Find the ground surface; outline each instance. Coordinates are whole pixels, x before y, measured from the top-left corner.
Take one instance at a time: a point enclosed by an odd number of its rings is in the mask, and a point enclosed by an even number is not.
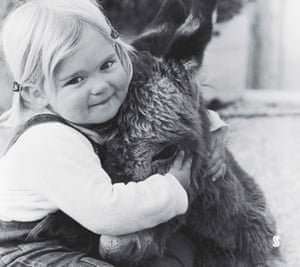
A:
[[[228,141],[228,145],[241,165],[248,171],[248,173],[255,177],[265,193],[269,204],[276,218],[278,226],[278,231],[281,238],[281,247],[285,262],[280,265],[282,266],[295,267],[300,266],[300,155],[300,93],[289,91],[290,92],[262,91],[257,93],[252,92],[246,95],[244,100],[220,112],[226,117],[231,129]]]

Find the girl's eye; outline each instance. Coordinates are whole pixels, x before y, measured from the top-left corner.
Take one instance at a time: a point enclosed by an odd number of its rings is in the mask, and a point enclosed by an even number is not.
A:
[[[100,67],[100,70],[105,70],[111,68],[113,66],[114,62],[115,61],[111,60],[106,62]]]
[[[78,84],[79,83],[84,80],[84,78],[79,76],[77,77],[75,77],[68,81],[65,85],[65,86]]]

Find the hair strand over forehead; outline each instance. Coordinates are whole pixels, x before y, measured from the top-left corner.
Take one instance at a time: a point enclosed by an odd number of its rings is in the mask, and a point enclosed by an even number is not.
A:
[[[15,80],[24,85],[28,84],[38,86],[46,79],[48,82],[53,83],[54,70],[59,63],[76,49],[76,45],[81,37],[85,25],[89,26],[100,32],[102,35],[114,44],[117,53],[128,74],[132,76],[132,68],[129,55],[127,54],[134,50],[130,46],[126,44],[119,38],[115,40],[111,37],[111,28],[106,17],[101,10],[99,5],[93,0],[31,0],[21,6],[11,13],[4,24],[3,33],[3,52],[8,65]]]

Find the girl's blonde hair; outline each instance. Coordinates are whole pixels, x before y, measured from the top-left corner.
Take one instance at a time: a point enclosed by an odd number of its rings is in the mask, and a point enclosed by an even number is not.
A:
[[[20,6],[10,13],[3,26],[2,39],[3,53],[13,78],[16,81],[24,87],[29,86],[42,86],[43,82],[49,82],[54,90],[54,76],[56,67],[67,57],[75,51],[79,40],[85,27],[92,27],[99,32],[114,45],[116,52],[130,79],[132,75],[132,67],[130,56],[134,49],[119,38],[115,38],[112,34],[113,30],[109,22],[97,2],[93,0],[31,0]],[[30,109],[19,95],[14,97],[12,109],[26,113],[24,109]]]

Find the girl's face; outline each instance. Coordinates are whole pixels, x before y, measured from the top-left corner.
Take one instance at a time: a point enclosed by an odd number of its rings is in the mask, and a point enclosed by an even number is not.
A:
[[[70,56],[65,59],[57,68],[55,72],[55,82],[56,92],[49,90],[45,87],[46,96],[53,111],[57,113],[64,118],[75,123],[102,123],[107,121],[114,117],[118,111],[126,96],[130,82],[127,74],[121,63],[111,42],[106,39],[98,32],[92,29],[85,29],[83,38],[79,42],[79,48]]]

